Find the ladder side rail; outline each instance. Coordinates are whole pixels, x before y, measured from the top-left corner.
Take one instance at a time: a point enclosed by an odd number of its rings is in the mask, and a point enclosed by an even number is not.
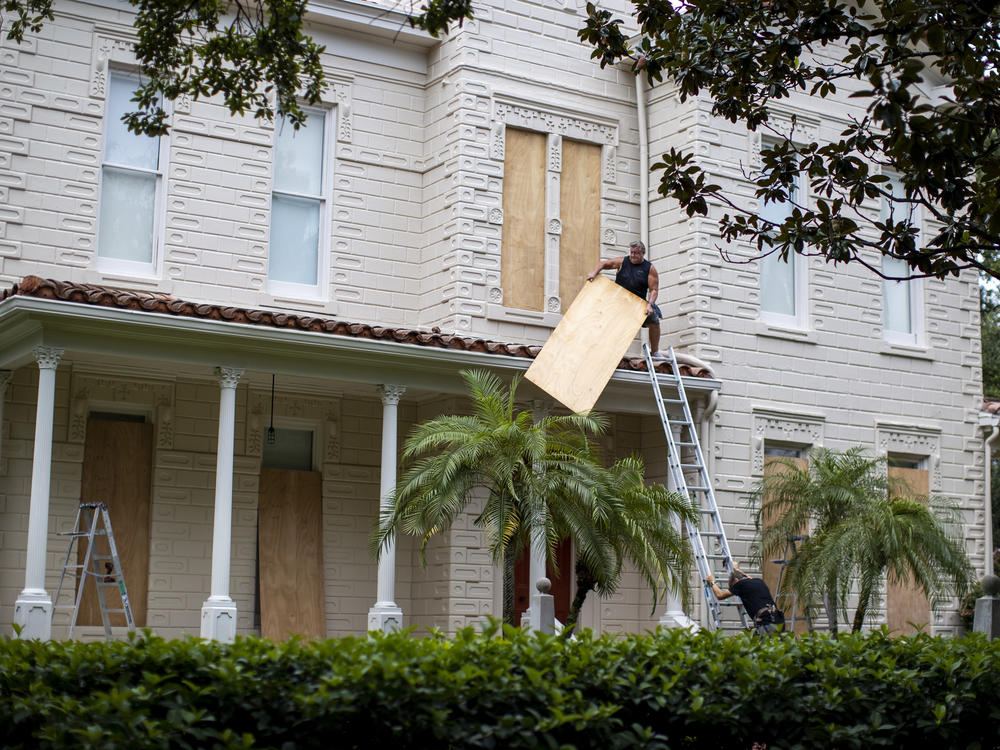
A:
[[[678,447],[674,438],[669,416],[664,406],[662,393],[648,345],[644,343],[643,350],[651,383],[655,394],[658,411],[668,446],[668,466],[676,491],[689,501],[697,501],[691,495],[684,475]],[[718,629],[721,623],[721,611],[719,603],[706,580],[711,568],[705,551],[700,529],[690,521],[685,520],[684,525],[702,582],[702,588],[714,627]],[[683,386],[676,365],[676,360],[673,360],[672,370],[679,389]],[[687,406],[684,392],[679,390],[680,399],[685,407]]]
[[[125,584],[124,577],[112,529],[109,512],[106,504],[102,503],[101,510],[104,521],[113,569],[113,574],[117,581],[127,625],[130,631],[135,631],[135,626]],[[103,587],[99,587],[103,600]]]
[[[91,561],[93,554],[93,545],[98,519],[96,511],[81,505],[80,510],[84,523],[89,529],[87,536],[87,546],[84,557],[84,561],[79,568],[79,583],[69,629],[69,638],[72,639],[77,622],[87,579],[91,565]],[[87,515],[88,509],[91,513],[89,525],[87,521]]]
[[[78,507],[73,528],[71,532],[61,532],[70,536],[58,587],[57,588],[56,597],[54,601],[53,609],[59,606],[59,602],[61,597],[61,592],[65,581],[67,569],[69,569],[75,542],[79,538],[77,532],[79,531],[82,508]]]
[[[700,484],[703,490],[706,509],[710,511],[710,518],[715,528],[711,530],[720,549],[725,558],[725,570],[732,571],[732,555],[712,486],[698,435],[682,378],[680,374],[675,351],[672,346],[668,349],[670,363],[676,378],[679,397],[695,456],[695,464]],[[739,610],[741,621],[744,627],[748,626],[746,612],[741,603]],[[718,604],[713,592],[711,597]],[[711,592],[711,587],[706,584],[706,588]]]

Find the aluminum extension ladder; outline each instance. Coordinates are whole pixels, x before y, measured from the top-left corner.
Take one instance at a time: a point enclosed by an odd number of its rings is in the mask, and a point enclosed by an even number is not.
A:
[[[691,545],[701,580],[711,626],[716,630],[721,627],[723,605],[714,594],[705,578],[723,567],[726,578],[733,569],[732,558],[693,419],[673,348],[669,348],[667,361],[671,367],[671,375],[657,374],[648,344],[643,343],[643,351],[661,422],[667,441],[669,470],[675,491],[695,503],[699,511],[699,523],[685,522],[685,529]],[[676,387],[677,397],[665,397],[661,388],[663,384]],[[744,607],[738,606],[742,627],[749,627]],[[687,463],[683,463],[681,449],[688,449],[685,453],[691,460]],[[681,417],[671,419],[671,408],[675,413],[680,406]],[[736,603],[738,598],[726,600],[725,604]]]
[[[81,573],[70,622],[69,637],[72,638],[79,614],[84,590],[89,579],[94,579],[104,628],[107,640],[113,639],[109,615],[113,613],[124,614],[129,632],[135,632],[135,623],[128,597],[118,553],[113,533],[107,504],[103,502],[82,502],[79,506],[73,530],[58,533],[70,537],[68,548],[56,596],[56,608],[59,608],[60,594],[68,572],[73,571],[72,579],[76,581],[76,572]],[[83,563],[71,564],[75,541],[84,539],[88,542]],[[108,608],[106,589],[116,587],[121,595],[122,608]],[[105,555],[99,554],[95,547],[95,537],[106,536],[110,554]],[[103,562],[104,570],[99,569]]]

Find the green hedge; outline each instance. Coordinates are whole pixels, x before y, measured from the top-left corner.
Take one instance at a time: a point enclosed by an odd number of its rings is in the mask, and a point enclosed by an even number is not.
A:
[[[1000,747],[1000,640],[991,644],[979,635],[953,641],[922,636],[892,639],[884,635],[763,639],[663,631],[651,636],[595,639],[586,636],[570,642],[509,631],[503,640],[468,630],[451,639],[398,635],[283,644],[252,638],[231,645],[194,641],[167,641],[151,636],[128,643],[44,643],[9,640],[0,642],[0,744],[15,748],[523,748],[749,748],[756,741],[775,748],[867,748],[871,747],[990,748]]]

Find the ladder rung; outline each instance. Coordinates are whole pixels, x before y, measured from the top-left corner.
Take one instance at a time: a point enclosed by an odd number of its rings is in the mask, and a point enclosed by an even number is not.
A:
[[[682,404],[686,402],[683,399],[661,398],[661,402],[665,404]]]

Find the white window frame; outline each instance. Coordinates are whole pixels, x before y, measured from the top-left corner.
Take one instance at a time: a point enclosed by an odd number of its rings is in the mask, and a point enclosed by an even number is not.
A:
[[[924,325],[923,279],[913,279],[903,282],[883,280],[882,287],[882,328],[883,338],[887,343],[918,348],[924,346],[925,324]],[[909,288],[910,333],[888,329],[886,323],[886,291],[888,284],[905,283]],[[911,220],[918,228],[916,242],[920,244],[922,237],[922,213],[919,206],[912,206],[911,211]],[[886,209],[887,201],[883,196],[880,203],[880,216],[884,222],[887,215]],[[890,180],[887,184],[888,189],[892,191],[892,185],[898,184],[898,175],[886,173]],[[882,269],[884,273],[886,257],[884,255]]]
[[[318,234],[316,284],[312,284],[275,280],[270,277],[271,246],[270,235],[272,223],[268,221],[267,290],[272,296],[322,301],[327,299],[329,285],[331,234],[332,236],[331,213],[334,173],[334,145],[336,134],[336,106],[302,108],[308,116],[321,113],[324,117],[322,165],[321,176],[322,183],[321,192],[317,195],[277,190],[281,195],[320,201]],[[272,167],[269,212],[273,206],[274,180]],[[276,118],[274,134],[276,138],[282,122]],[[276,151],[274,139],[272,140],[272,166]],[[292,127],[286,123],[284,127]]]
[[[139,76],[125,69],[108,68],[104,121],[101,149],[101,167],[99,181],[96,244],[94,250],[97,270],[104,274],[159,278],[162,267],[165,225],[164,221],[166,196],[164,186],[165,175],[167,171],[170,144],[168,135],[158,136],[158,148],[157,169],[153,170],[108,162],[106,158],[108,143],[108,127],[107,104],[112,89],[111,78],[125,78],[137,87],[140,83]],[[151,245],[151,259],[147,262],[100,256],[100,220],[103,195],[105,167],[142,174],[152,174],[156,176]]]
[[[788,261],[792,263],[793,271],[794,312],[792,315],[765,310],[761,299],[760,314],[760,321],[769,326],[786,329],[803,331],[808,330],[808,259],[804,256],[798,254],[791,250]],[[809,197],[808,185],[804,174],[800,173],[797,177],[795,187],[799,198],[797,202],[804,207],[808,207]],[[757,263],[759,272],[763,276],[763,259]],[[763,207],[762,199],[758,199],[758,210]],[[761,290],[759,278],[757,289]]]

